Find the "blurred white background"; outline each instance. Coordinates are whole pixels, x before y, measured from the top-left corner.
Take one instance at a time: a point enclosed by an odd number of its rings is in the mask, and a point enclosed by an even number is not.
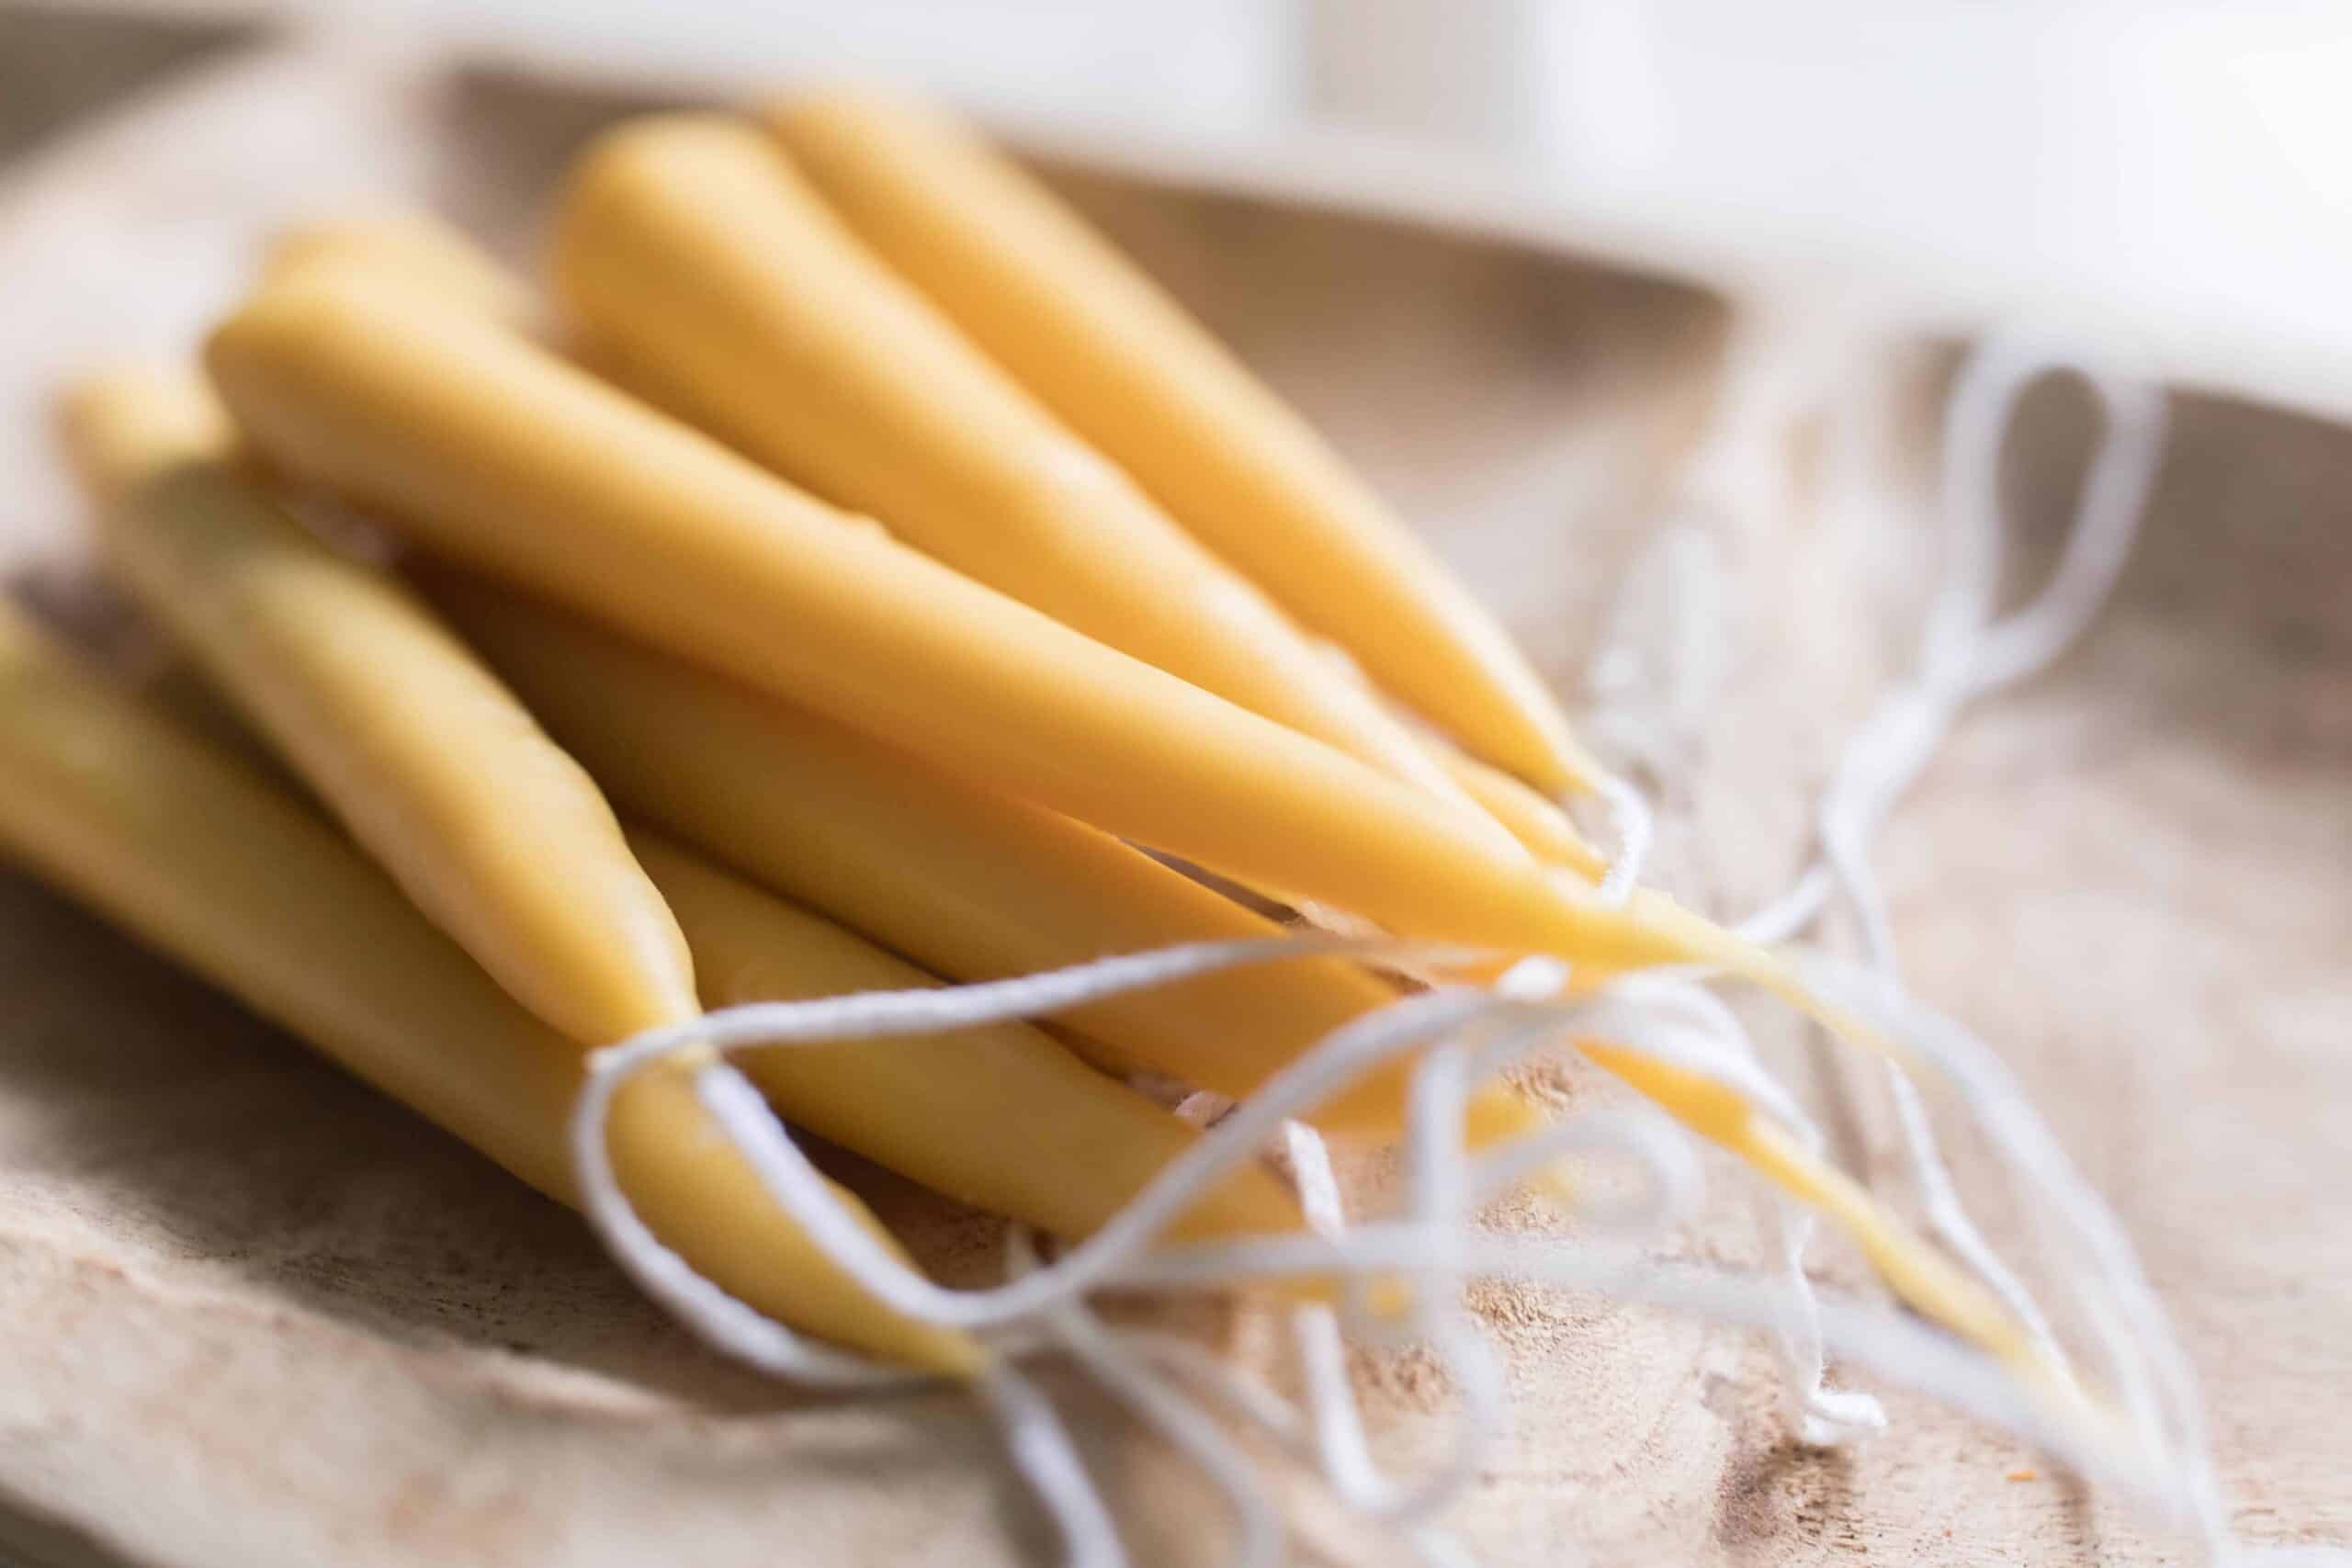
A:
[[[130,0],[132,8],[303,22],[371,51],[436,52],[637,85],[724,86],[809,72],[881,73],[927,84],[1055,152],[1180,178],[1443,219],[1726,283],[1954,329],[2019,311],[2132,336],[2175,378],[2344,415],[2352,399],[2352,9],[2321,1],[2051,0],[2030,5],[1976,0],[1224,0],[1102,5],[1096,0],[266,0],[239,6]]]

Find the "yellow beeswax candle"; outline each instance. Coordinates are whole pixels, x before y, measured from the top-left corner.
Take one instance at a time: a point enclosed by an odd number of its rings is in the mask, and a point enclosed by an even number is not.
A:
[[[436,568],[420,574],[430,597],[626,810],[656,822],[723,861],[954,980],[1001,978],[1189,942],[1264,939],[1280,934],[1277,926],[1112,837],[1037,805],[966,783],[892,747],[469,574]],[[1109,998],[1056,1016],[1096,1060],[1242,1097],[1329,1032],[1396,998],[1397,990],[1363,970],[1330,958],[1309,958],[1242,968]],[[1393,1134],[1402,1115],[1402,1069],[1363,1079],[1310,1120],[1332,1130]],[[1482,1144],[1532,1127],[1536,1112],[1507,1089],[1487,1089],[1474,1100],[1467,1134]],[[695,944],[707,991],[712,982],[707,959]]]
[[[203,384],[188,373],[125,370],[87,379],[65,400],[68,440],[100,502],[101,535],[109,564],[417,902],[524,1004],[579,1042],[605,1044],[700,1011],[687,947],[660,895],[629,855],[609,807],[584,772],[543,735],[526,709],[407,587],[383,570],[338,554],[316,539],[232,465],[233,433]]]
[[[1558,807],[1516,776],[1451,748],[1441,741],[1432,743],[1434,754],[1465,793],[1541,861],[1570,868],[1588,879],[1597,880],[1606,874],[1608,862],[1580,832]]]
[[[921,754],[944,767],[1254,886],[1290,889],[1406,935],[1556,954],[1602,968],[1653,962],[1717,961],[1789,991],[1776,965],[1652,891],[1608,908],[1569,873],[1541,869],[1509,835],[1469,831],[1466,815],[1335,750],[1098,643],[856,523],[512,333],[391,289],[321,277],[263,292],[214,333],[207,363],[245,434],[271,462],[360,502],[439,552],[589,612],[645,639]]]
[[[520,1008],[328,823],[232,755],[184,732],[132,697],[84,672],[15,612],[0,608],[0,850],[558,1200],[575,1200],[565,1124],[582,1080],[580,1048]],[[647,1223],[699,1270],[763,1312],[835,1341],[944,1372],[968,1376],[984,1365],[984,1351],[966,1337],[899,1318],[841,1273],[789,1222],[709,1122],[683,1077],[665,1072],[639,1077],[616,1097],[609,1134],[616,1171]],[[839,1201],[886,1242],[865,1207],[844,1191]]]
[[[537,300],[523,280],[454,228],[432,215],[411,210],[307,223],[282,231],[272,243],[264,259],[263,274],[266,283],[283,283],[314,273],[356,273],[424,290],[443,304],[518,325],[534,325],[542,316]]]
[[[556,289],[593,351],[664,402],[827,499],[872,513],[907,543],[1096,638],[1419,784],[1471,818],[1476,810],[1376,701],[1335,673],[1272,604],[1159,510],[1126,476],[1064,428],[861,245],[799,181],[775,145],[748,122],[682,114],[629,122],[604,137],[582,160],[560,207],[554,248]]]
[[[1306,424],[1156,285],[1037,182],[953,121],[915,106],[868,94],[833,91],[785,100],[764,118],[798,166],[855,232],[1077,434],[1122,468],[1211,550],[1249,576],[1302,625],[1345,646],[1374,680],[1481,756],[1554,793],[1590,775],[1551,695],[1501,628],[1443,564]]]
[[[1556,804],[1519,777],[1472,756],[1435,731],[1422,727],[1416,736],[1435,763],[1446,772],[1460,790],[1540,861],[1569,868],[1589,881],[1599,881],[1606,873],[1609,863]],[[1385,700],[1352,658],[1336,645],[1326,642],[1322,649],[1332,666],[1378,702]],[[1596,793],[1603,775],[1597,763],[1579,755],[1580,771],[1575,788],[1579,794]]]
[[[395,578],[328,552],[222,461],[228,434],[204,388],[184,376],[155,372],[95,378],[72,397],[70,423],[87,469],[108,493],[108,551],[144,598],[226,682],[332,801],[357,800],[348,813],[363,841],[425,883],[419,903],[468,942],[522,977],[508,987],[578,1038],[614,1037],[697,1011],[686,951],[718,953],[728,999],[755,981],[801,997],[918,984],[923,977],[854,937],[741,886],[730,896],[676,851],[667,852],[662,887],[645,877],[596,794],[587,843],[570,831],[586,776],[537,731],[520,705]],[[1009,1026],[970,1038],[772,1056],[768,1073],[791,1089],[790,1111],[820,1132],[920,1179],[944,1175],[951,1195],[1061,1199],[1032,1209],[987,1206],[1054,1229],[1122,1201],[1193,1136],[1184,1123],[1087,1068],[1035,1031]],[[1256,1170],[1241,1172],[1194,1214],[1197,1227],[1296,1223],[1284,1194]],[[958,1135],[952,1111],[1023,1102],[1051,1135],[998,1120]],[[662,933],[650,980],[611,950],[649,927]],[[663,895],[673,883],[695,897],[701,922],[691,942],[681,938]],[[1066,1153],[1116,1150],[1123,1161],[1065,1162]],[[758,929],[733,933],[715,907]],[[455,841],[448,849],[419,840],[437,832]],[[905,1124],[888,1136],[892,1103]]]
[[[1581,1050],[1703,1136],[1734,1153],[1801,1202],[1823,1212],[1845,1230],[1891,1288],[1914,1309],[1992,1352],[2054,1384],[2058,1377],[2007,1312],[1972,1280],[1905,1228],[1865,1189],[1755,1113],[1738,1093],[1684,1068],[1600,1042],[1581,1042]]]
[[[1189,1123],[1080,1062],[1061,1045],[1031,1027],[1014,1022],[939,1034],[739,1053],[734,1059],[790,1121],[955,1199],[1069,1236],[1098,1228],[1199,1136]],[[825,919],[791,905],[650,832],[631,829],[630,844],[675,911],[705,977],[704,998],[711,1007],[936,987],[940,981]],[[1302,1222],[1295,1201],[1263,1167],[1246,1164],[1196,1202],[1169,1234],[1193,1238],[1296,1230]]]

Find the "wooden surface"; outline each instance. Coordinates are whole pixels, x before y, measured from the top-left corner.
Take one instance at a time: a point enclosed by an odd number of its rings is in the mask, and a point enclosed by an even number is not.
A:
[[[634,1294],[571,1218],[37,887],[0,880],[0,1495],[17,1508],[0,1555],[164,1564],[1042,1562],[1043,1530],[971,1405],[949,1394],[847,1404],[795,1397],[701,1353]],[[1970,719],[1887,838],[1883,861],[1911,980],[1998,1045],[2142,1246],[2204,1376],[2236,1523],[2255,1538],[2352,1540],[2352,1172],[2334,1118],[2352,1083],[2352,434],[2239,407],[2185,402],[2148,538],[2098,634],[2051,677]],[[1567,692],[1713,383],[1724,310],[1694,294],[1402,229],[1125,187],[1065,171],[1070,192],[1316,416],[1442,544]],[[1478,1299],[1510,1361],[1521,1417],[1453,1520],[1487,1562],[1717,1563],[2142,1563],[2187,1558],[2045,1470],[2014,1443],[1894,1392],[1892,1434],[1849,1456],[1811,1454],[1782,1438],[1758,1348],[1737,1335],[1604,1303],[1494,1288]],[[1926,454],[1910,424],[1873,510],[1794,509],[1728,534],[1739,642],[1720,717],[1668,801],[1661,874],[1718,913],[1746,909],[1797,863],[1807,801],[1834,747],[1902,653],[1928,559],[1913,488]],[[413,134],[441,139],[421,178],[447,208],[520,245],[553,162],[610,104],[479,79],[393,105]],[[1194,1483],[1073,1381],[1057,1381],[1149,1563],[1220,1562],[1223,1522]],[[1894,1178],[1871,1079],[1780,1028],[1765,1043],[1837,1127],[1850,1163]],[[1442,1382],[1410,1352],[1358,1361],[1384,1455],[1406,1462],[1442,1441]],[[2030,536],[2060,517],[2085,432],[2071,402],[2037,399],[2011,479]],[[0,519],[49,599],[78,599],[73,516],[50,476],[26,473]],[[989,1226],[867,1173],[879,1205],[949,1277],[972,1276],[993,1244]],[[1396,1551],[1295,1488],[1302,1559],[1373,1563]],[[1718,1168],[1709,1212],[1679,1247],[1736,1262],[1755,1256],[1735,1172]],[[1238,1358],[1273,1362],[1272,1325],[1245,1312],[1199,1324]],[[1939,360],[1883,361],[1894,406],[1915,415],[1934,399]],[[1857,1286],[1855,1261],[1826,1247],[1823,1276]]]

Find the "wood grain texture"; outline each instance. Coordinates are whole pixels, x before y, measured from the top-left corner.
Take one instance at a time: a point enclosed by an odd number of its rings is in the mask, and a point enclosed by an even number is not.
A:
[[[45,892],[0,881],[0,1556],[162,1564],[1030,1562],[1050,1543],[974,1407],[948,1394],[850,1403],[793,1395],[704,1354],[635,1294],[571,1217]],[[1910,979],[1997,1044],[2141,1244],[2207,1381],[2226,1484],[2247,1535],[2352,1541],[2352,1163],[2331,1116],[2352,1085],[2352,434],[2232,405],[2185,403],[2146,545],[2094,638],[2047,679],[1970,718],[1888,835],[1883,859]],[[1687,291],[1399,228],[1129,187],[1060,170],[1066,188],[1330,432],[1469,576],[1568,691],[1713,383],[1724,312]],[[1476,1298],[1512,1368],[1521,1417],[1453,1520],[1487,1562],[1786,1565],[1860,1562],[2104,1565],[2186,1560],[2007,1441],[1920,1401],[1890,1394],[1894,1432],[1849,1457],[1807,1453],[1782,1438],[1759,1349],[1745,1337],[1653,1314],[1495,1287]],[[1721,913],[1749,908],[1798,863],[1808,801],[1837,743],[1903,656],[1928,566],[1914,459],[1868,513],[1793,516],[1730,538],[1741,649],[1720,719],[1668,800],[1659,870],[1679,892]],[[614,104],[504,79],[466,78],[401,100],[431,193],[519,249],[551,166]],[[1224,1522],[1199,1484],[1072,1379],[1055,1382],[1151,1564],[1221,1562]],[[1850,1163],[1893,1179],[1892,1145],[1870,1077],[1758,1011],[1767,1050],[1827,1112]],[[1406,1465],[1444,1443],[1442,1380],[1410,1351],[1356,1362],[1382,1456]],[[2010,478],[2030,538],[2060,517],[2086,432],[2077,409],[2058,395],[2033,401]],[[848,1161],[842,1167],[945,1278],[983,1277],[995,1229]],[[70,506],[5,512],[10,558],[41,560],[45,597],[85,608]],[[1293,1486],[1303,1561],[1385,1563],[1397,1551]],[[1708,1211],[1677,1248],[1736,1262],[1756,1255],[1736,1172],[1717,1165]],[[1275,1325],[1261,1314],[1183,1314],[1232,1355],[1279,1369]],[[1939,362],[1891,360],[1885,388],[1913,415],[1933,404]],[[257,220],[229,206],[175,231],[193,247]],[[1856,1260],[1825,1246],[1821,1275],[1859,1287]],[[1996,1236],[2015,1223],[1970,1179]],[[1495,1224],[1549,1223],[1522,1203]]]

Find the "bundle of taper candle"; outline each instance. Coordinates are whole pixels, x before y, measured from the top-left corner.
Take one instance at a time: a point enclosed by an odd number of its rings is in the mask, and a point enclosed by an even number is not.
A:
[[[209,336],[202,366],[104,372],[69,390],[62,428],[95,502],[101,559],[303,786],[89,672],[21,620],[0,636],[0,838],[21,861],[559,1199],[580,1195],[564,1134],[588,1051],[738,1004],[1004,979],[1124,953],[1282,936],[1278,904],[1483,955],[1415,981],[1320,951],[1110,995],[1030,1022],[741,1056],[780,1117],[962,1201],[1069,1239],[1097,1231],[1201,1134],[1131,1083],[1139,1075],[1242,1100],[1312,1045],[1427,983],[1476,983],[1537,954],[1587,992],[1634,969],[1693,965],[1761,984],[1863,1047],[1902,1046],[1792,978],[1783,964],[1649,891],[1608,886],[1609,864],[1557,807],[1602,787],[1543,684],[1481,608],[1295,415],[1032,179],[949,122],[892,100],[829,93],[748,119],[679,114],[621,125],[586,152],[560,199],[548,310],[526,285],[424,219],[333,224],[282,238],[254,290]],[[960,1377],[992,1364],[989,1341],[880,1303],[784,1213],[679,1070],[634,1078],[611,1105],[612,1167],[636,1212],[695,1270],[771,1319],[878,1358]],[[1911,1308],[1997,1357],[2050,1404],[2093,1412],[2042,1338],[1746,1096],[1661,1051],[1597,1037],[1576,1045],[1691,1128],[1845,1226]],[[1295,1233],[1300,1205],[1270,1167],[1246,1163],[1206,1188],[1168,1230],[1193,1239]],[[1408,1066],[1390,1063],[1338,1089],[1308,1117],[1331,1134],[1378,1140],[1397,1131]],[[1540,1112],[1498,1078],[1470,1093],[1462,1135],[1487,1149],[1536,1129]],[[323,497],[381,526],[405,547],[391,566],[327,544],[302,518]],[[1262,896],[1253,908],[1171,866],[1174,860]],[[888,1246],[852,1193],[838,1205]]]

